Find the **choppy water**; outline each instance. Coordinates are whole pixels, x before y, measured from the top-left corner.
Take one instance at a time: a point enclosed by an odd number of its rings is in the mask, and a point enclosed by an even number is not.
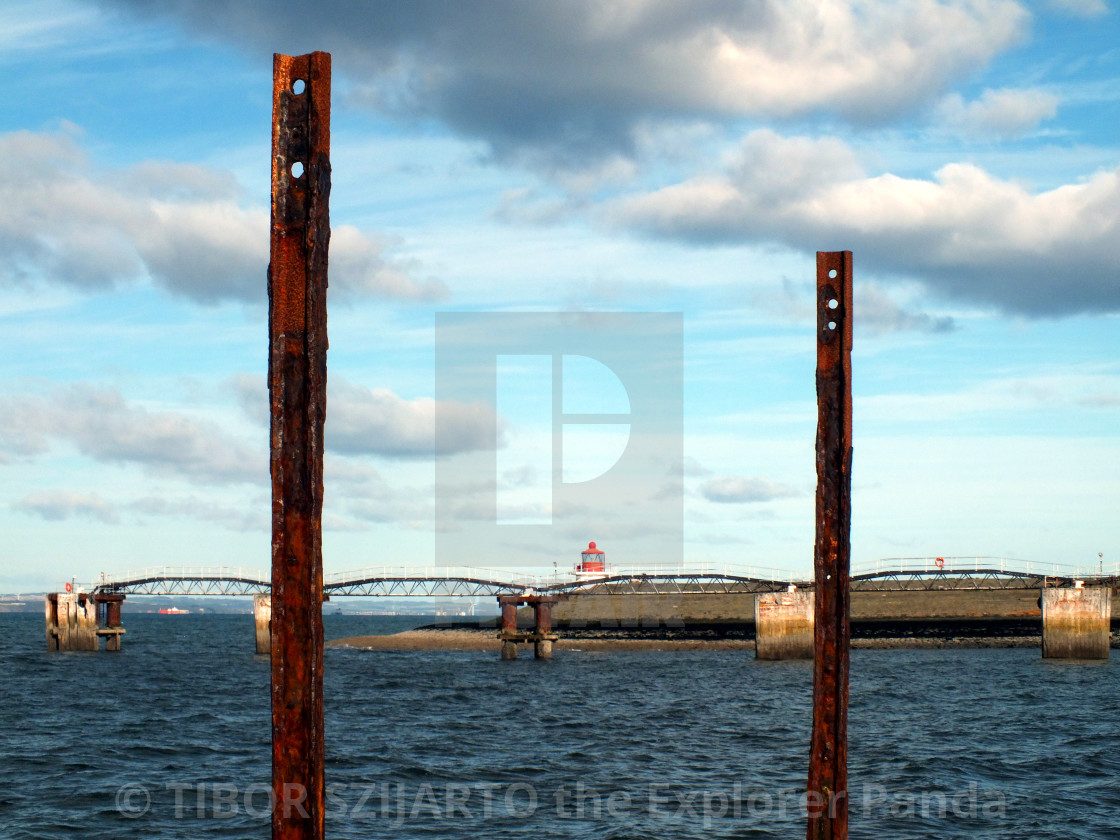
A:
[[[327,833],[331,838],[783,838],[805,836],[798,794],[804,784],[811,704],[811,669],[807,663],[761,663],[741,652],[557,653],[552,662],[500,662],[494,654],[470,652],[369,652],[329,648],[326,659]],[[130,616],[122,653],[47,653],[41,616],[0,614],[0,838],[126,838],[269,837],[270,722],[267,659],[253,654],[252,616]],[[850,728],[852,838],[1120,838],[1120,665],[1044,663],[1035,649],[853,651]],[[404,629],[415,620],[325,616],[327,638]]]

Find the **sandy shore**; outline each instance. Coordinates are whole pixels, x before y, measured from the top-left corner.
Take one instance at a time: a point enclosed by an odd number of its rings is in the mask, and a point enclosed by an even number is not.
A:
[[[348,637],[327,642],[328,646],[367,650],[430,650],[499,651],[500,645],[494,630],[437,629],[422,628],[390,635]],[[738,639],[663,639],[614,637],[562,638],[554,644],[555,651],[679,651],[683,650],[754,651],[754,640]],[[1041,637],[1003,637],[959,638],[891,638],[857,639],[852,641],[852,649],[922,648],[927,649],[948,648],[1041,647]]]
[[[423,628],[390,635],[349,637],[328,642],[328,646],[353,648],[367,650],[482,650],[499,652],[500,643],[494,630],[428,629]],[[674,650],[754,650],[754,642],[750,640],[679,640],[600,638],[562,638],[553,644],[556,651],[605,651],[628,650],[665,651]]]

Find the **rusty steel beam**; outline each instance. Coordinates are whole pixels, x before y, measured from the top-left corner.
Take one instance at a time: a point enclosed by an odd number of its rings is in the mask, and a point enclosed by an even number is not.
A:
[[[848,833],[847,722],[849,691],[851,434],[852,256],[850,252],[817,252],[817,354],[816,387],[818,397],[816,527],[814,559],[816,592],[815,599],[813,719],[807,793],[808,819],[807,840],[846,840]]]
[[[329,164],[331,56],[317,52],[302,56],[274,55],[271,246],[268,276],[269,310],[269,386],[271,417],[272,544],[271,697],[273,728],[273,792],[272,837],[276,840],[321,840],[324,835],[324,758],[321,510],[323,493],[323,436],[326,402],[327,315],[326,308],[330,175]]]

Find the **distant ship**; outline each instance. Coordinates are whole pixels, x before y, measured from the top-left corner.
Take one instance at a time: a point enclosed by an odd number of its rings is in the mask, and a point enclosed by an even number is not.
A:
[[[175,615],[188,614],[189,610],[173,607],[168,608],[163,608],[159,609],[159,614],[166,614]]]

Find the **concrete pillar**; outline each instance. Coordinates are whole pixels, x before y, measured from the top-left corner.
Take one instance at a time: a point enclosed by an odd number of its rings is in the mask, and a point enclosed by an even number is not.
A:
[[[534,656],[538,659],[550,659],[552,655],[552,639],[551,608],[553,604],[549,601],[539,601],[534,604],[536,638],[534,642]]]
[[[87,593],[80,593],[75,597],[73,610],[74,620],[74,628],[71,635],[72,649],[81,650],[98,651],[99,647],[97,606],[91,594]]]
[[[1043,658],[1094,659],[1109,659],[1111,608],[1111,587],[1082,588],[1044,588],[1041,593],[1043,630],[1042,653]]]
[[[501,653],[501,660],[511,660],[517,658],[517,644],[510,637],[517,635],[517,601],[511,598],[507,600],[499,598],[501,609],[501,636],[502,640]]]
[[[812,659],[814,654],[814,593],[810,590],[759,594],[755,600],[756,658],[766,660]]]
[[[271,654],[271,624],[272,608],[271,593],[254,594],[254,611],[256,650],[257,654]]]
[[[97,651],[99,647],[99,638],[97,632],[97,606],[92,596],[88,593],[51,593],[46,596],[45,608],[48,650],[88,650]]]
[[[60,650],[59,612],[58,593],[47,593],[45,599],[46,640],[48,651]]]
[[[125,631],[122,625],[121,614],[123,602],[126,596],[114,593],[100,593],[94,597],[96,601],[103,608],[104,626],[97,631],[97,636],[104,636],[106,642],[105,651],[121,651],[121,638]]]

